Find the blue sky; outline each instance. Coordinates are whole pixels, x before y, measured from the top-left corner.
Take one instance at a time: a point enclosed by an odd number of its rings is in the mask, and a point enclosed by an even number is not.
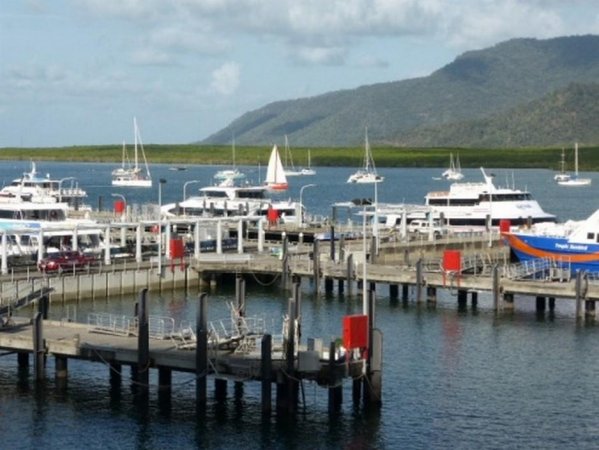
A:
[[[593,0],[187,0],[0,0],[0,146],[64,146],[86,144],[116,144],[133,139],[132,118],[136,115],[144,143],[186,143],[200,140],[221,129],[243,113],[276,101],[316,95],[337,90],[428,75],[465,51],[483,48],[514,37],[546,38],[576,34],[599,34],[599,5]]]

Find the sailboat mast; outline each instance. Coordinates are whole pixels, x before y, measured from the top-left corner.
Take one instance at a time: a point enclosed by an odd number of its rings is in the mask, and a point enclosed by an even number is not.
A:
[[[136,117],[134,117],[134,169],[138,169],[138,130],[137,126]]]
[[[578,176],[578,145],[576,141],[575,146],[575,175]]]

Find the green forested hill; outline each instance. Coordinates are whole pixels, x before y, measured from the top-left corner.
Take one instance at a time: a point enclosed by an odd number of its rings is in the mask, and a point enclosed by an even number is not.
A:
[[[232,134],[241,145],[264,145],[281,142],[286,133],[293,146],[339,146],[358,145],[363,139],[364,127],[368,126],[371,142],[390,145],[402,145],[403,135],[418,128],[482,119],[524,105],[575,83],[587,84],[599,81],[599,36],[586,35],[555,38],[546,40],[528,39],[515,39],[481,50],[466,52],[444,67],[426,77],[360,87],[356,89],[333,92],[314,97],[272,103],[243,115],[222,130],[205,139],[203,143],[229,144]],[[427,144],[414,141],[414,145],[442,145],[429,139]],[[523,145],[540,145],[532,140],[522,140]]]
[[[527,147],[532,145],[548,147],[557,146],[570,146],[575,142],[588,144],[599,143],[599,83],[595,84],[573,84],[564,89],[553,92],[540,99],[484,119],[458,122],[446,125],[433,127],[420,127],[397,136],[394,142],[403,146],[442,146],[457,147],[502,148]]]

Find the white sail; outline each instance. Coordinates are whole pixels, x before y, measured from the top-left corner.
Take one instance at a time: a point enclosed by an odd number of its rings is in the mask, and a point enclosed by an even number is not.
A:
[[[286,190],[288,187],[287,179],[285,173],[279,153],[275,143],[271,152],[268,165],[266,174],[265,183],[270,189],[277,190]]]

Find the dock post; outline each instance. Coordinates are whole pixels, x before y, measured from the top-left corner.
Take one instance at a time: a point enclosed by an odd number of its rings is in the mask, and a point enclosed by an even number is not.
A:
[[[354,267],[353,254],[350,253],[347,258],[346,273],[346,279],[347,285],[348,295],[352,296],[352,281],[354,278]]]
[[[337,282],[338,288],[338,294],[341,295],[344,293],[344,282],[343,278],[339,278],[341,279],[338,279],[338,284]]]
[[[543,296],[536,296],[536,311],[538,314],[542,314],[545,312],[546,308],[546,298]]]
[[[336,412],[340,409],[342,402],[342,384],[337,379],[337,374],[335,356],[335,342],[331,341],[329,346],[329,350],[328,371],[329,375],[328,380],[328,408],[330,414]]]
[[[261,253],[264,251],[264,244],[265,238],[264,225],[262,220],[259,220],[258,223],[258,232],[257,230],[258,236],[258,252]]]
[[[270,334],[266,334],[262,337],[261,346],[261,377],[262,415],[270,415],[272,408],[272,392],[271,388],[272,378],[272,337]]]
[[[476,309],[478,304],[478,292],[474,291],[472,291],[471,294],[471,305],[473,309]]]
[[[342,235],[341,234],[339,241],[339,262],[344,261],[345,257],[345,237]]]
[[[115,389],[121,387],[122,376],[121,374],[122,368],[121,364],[114,362],[109,362],[109,377],[111,389]]]
[[[492,286],[493,304],[493,308],[496,313],[499,309],[500,305],[500,300],[499,277],[499,272],[498,265],[496,262],[492,267]]]
[[[333,293],[334,281],[334,279],[330,277],[325,277],[325,282],[324,280],[325,288],[325,294],[329,295]]]
[[[222,221],[218,219],[216,229],[216,254],[221,254],[223,253],[222,244],[222,237],[223,239],[222,232]]]
[[[204,411],[206,406],[207,396],[207,391],[206,387],[207,383],[208,355],[207,305],[207,295],[204,293],[200,293],[198,308],[196,319],[196,334],[197,338],[196,353],[196,405],[198,412]]]
[[[292,280],[293,286],[292,297],[295,302],[295,317],[300,319],[301,315],[301,277],[298,275],[293,275]],[[297,334],[301,340],[301,327]]]
[[[68,373],[68,360],[66,356],[61,356],[55,355],[55,380],[56,384],[59,389],[65,389],[67,385]]]
[[[237,246],[237,250],[238,254],[243,254],[244,250],[243,239],[243,221],[241,218],[238,223],[237,230],[237,241],[238,239]]]
[[[403,302],[407,302],[409,299],[409,285],[407,284],[403,284],[402,287],[402,294],[401,298]]]
[[[283,232],[282,247],[282,267],[281,284],[283,289],[289,289],[289,262],[288,243],[288,239],[287,235]]]
[[[437,295],[436,288],[433,286],[427,286],[426,288],[427,302],[434,303],[438,302],[437,301]]]
[[[416,301],[421,303],[422,299],[422,290],[423,282],[422,263],[422,259],[419,259],[416,264]]]
[[[171,403],[172,381],[172,370],[167,367],[158,367],[158,403],[160,411],[164,414],[169,414],[171,410]]]
[[[138,322],[138,355],[136,377],[135,383],[137,383],[141,393],[147,393],[149,389],[149,365],[150,361],[149,354],[149,326],[147,304],[147,296],[148,288],[141,289],[137,318]]]
[[[382,387],[382,333],[374,327],[375,321],[375,295],[374,286],[372,283],[368,295],[368,335],[369,351],[367,355],[366,366],[366,372],[364,380],[363,393],[364,406],[376,405],[380,405],[381,401]]]
[[[467,291],[462,289],[457,290],[457,295],[458,309],[461,310],[465,310],[467,307]]]
[[[228,384],[226,379],[222,378],[215,378],[214,382],[215,392],[215,396],[216,400],[221,401],[222,401],[226,400],[227,396],[227,386]]]
[[[285,337],[284,345],[286,360],[286,368],[285,375],[286,379],[285,400],[285,411],[288,415],[294,413],[296,408],[298,384],[295,378],[295,356],[296,344],[295,340],[296,332],[296,303],[294,299],[289,299],[288,306],[288,319],[287,334]]]
[[[135,261],[140,264],[143,260],[142,253],[142,227],[139,223],[136,227],[136,236],[135,257]]]
[[[335,229],[334,225],[330,225],[330,259],[331,261],[335,261]]]
[[[43,320],[47,320],[48,318],[49,304],[49,298],[47,295],[43,295],[38,301],[38,310],[42,315]]]
[[[1,245],[1,273],[4,275],[8,274],[8,263],[7,240],[7,234],[5,229],[3,232],[2,230]]]
[[[587,287],[587,275],[586,271],[579,270],[576,274],[575,288],[576,302],[576,318],[582,318],[584,314],[582,304],[583,300],[586,295]]]
[[[18,352],[17,353],[17,357],[18,367],[21,368],[28,368],[29,366],[29,353],[20,351]]]
[[[45,373],[45,344],[43,336],[43,320],[42,313],[39,312],[35,314],[33,321],[33,347],[35,380],[40,381],[44,379]]]
[[[394,303],[395,302],[398,300],[399,288],[397,284],[390,284],[389,287],[389,293],[390,301]]]
[[[235,284],[236,306],[237,312],[239,317],[245,317],[245,304],[246,298],[245,285],[245,281],[242,274],[237,273],[236,278]]]
[[[320,282],[320,259],[319,240],[314,238],[313,247],[313,253],[312,257],[313,261],[314,286],[314,293],[318,293],[319,286]]]

